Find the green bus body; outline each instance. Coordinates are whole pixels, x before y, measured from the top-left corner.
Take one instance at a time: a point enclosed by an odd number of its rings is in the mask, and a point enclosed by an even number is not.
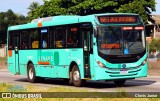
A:
[[[11,73],[16,74],[27,75],[27,67],[31,62],[34,66],[36,77],[62,78],[70,79],[70,72],[72,72],[72,68],[74,64],[78,67],[80,74],[80,79],[85,80],[85,79],[96,80],[111,80],[132,79],[142,77],[146,77],[148,68],[147,55],[147,50],[145,49],[136,56],[134,53],[133,58],[128,53],[128,50],[124,49],[127,53],[122,55],[117,55],[117,62],[114,61],[114,57],[115,55],[107,60],[107,55],[102,54],[98,47],[98,34],[101,30],[97,30],[98,27],[106,27],[110,30],[110,27],[137,26],[144,26],[142,21],[135,23],[119,23],[119,20],[115,21],[117,23],[105,23],[106,17],[103,24],[103,17],[102,19],[102,23],[99,23],[98,16],[115,16],[120,15],[118,16],[124,15],[128,16],[132,15],[139,16],[136,14],[125,14],[110,13],[106,14],[97,14],[85,16],[62,16],[48,17],[49,21],[36,22],[36,20],[31,23],[20,25],[12,26],[8,28],[7,38],[8,46],[8,69]],[[69,29],[76,27],[74,26],[78,26],[79,33],[80,39],[80,44],[77,48],[71,47],[67,47],[67,41],[65,41],[65,47],[58,47],[54,45],[51,47],[52,41],[55,45],[51,38],[50,33],[54,33],[54,29],[61,27],[65,28],[66,34]],[[30,48],[24,49],[20,49],[21,42],[23,41],[21,31],[28,31],[31,29],[35,29],[42,34],[44,32],[48,33],[48,38],[49,45],[47,45],[47,48],[42,48],[41,44],[42,44],[43,35],[40,35],[40,39],[38,41],[38,48],[32,48],[30,43]],[[86,36],[87,44],[87,52],[85,52],[84,43],[85,38]],[[128,61],[131,57],[131,59],[135,58],[135,57],[139,59],[135,61]],[[10,44],[14,45],[10,49]],[[45,28],[48,30],[41,30]],[[119,60],[123,60],[120,63]],[[40,23],[42,25],[37,25]],[[68,34],[65,35],[66,38]],[[54,39],[53,40],[56,40],[55,36]],[[126,59],[124,58],[126,54]],[[90,33],[88,34],[84,32]],[[114,53],[117,54],[119,53]]]

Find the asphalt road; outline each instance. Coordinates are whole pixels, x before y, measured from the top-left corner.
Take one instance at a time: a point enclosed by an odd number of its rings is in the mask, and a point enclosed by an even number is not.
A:
[[[116,87],[112,81],[107,82],[103,81],[87,81],[87,83],[85,87],[79,87],[79,88],[72,86],[70,86],[63,81],[61,80],[45,79],[45,81],[37,83],[31,83],[35,86],[50,87],[62,87],[62,86],[67,88],[68,87],[72,88],[83,89],[91,91],[106,92],[116,92],[120,91],[131,92],[160,92],[160,76],[149,76],[145,78],[139,78],[132,80],[127,80],[124,86],[122,87]],[[27,85],[31,84],[27,81],[27,77],[26,76],[18,75],[14,75],[5,70],[0,70],[0,83],[2,83],[4,82],[19,85]]]

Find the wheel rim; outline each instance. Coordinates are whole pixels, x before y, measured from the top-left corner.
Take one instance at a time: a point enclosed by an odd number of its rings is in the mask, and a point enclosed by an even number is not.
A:
[[[32,79],[33,79],[33,69],[31,67],[29,70],[29,78]]]
[[[78,81],[80,78],[79,71],[74,71],[73,74],[73,79],[74,81]]]

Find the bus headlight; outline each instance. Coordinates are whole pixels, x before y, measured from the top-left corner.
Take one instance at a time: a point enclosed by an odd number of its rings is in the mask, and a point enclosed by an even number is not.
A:
[[[147,57],[142,63],[141,65],[145,65],[147,61]]]
[[[103,68],[106,67],[103,63],[97,60],[96,59],[97,64],[101,67]]]

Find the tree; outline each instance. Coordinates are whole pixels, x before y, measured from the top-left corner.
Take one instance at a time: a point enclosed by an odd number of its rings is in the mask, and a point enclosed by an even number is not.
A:
[[[36,9],[39,5],[39,3],[37,2],[32,2],[28,8],[29,10],[28,14],[29,16],[33,13],[31,12]]]
[[[44,1],[44,5],[39,6],[35,9],[31,11],[33,12],[30,14],[31,19],[34,19],[40,17],[52,16],[59,15],[69,15],[67,14],[74,15],[85,15],[97,13],[117,13],[115,12],[122,13],[134,13],[141,14],[139,15],[143,18],[144,22],[147,22],[147,20],[151,20],[150,17],[151,12],[154,11],[155,11],[155,4],[156,4],[155,0],[42,0]]]
[[[132,0],[133,2],[130,1],[128,4],[125,4],[120,7],[116,10],[117,12],[128,13],[136,13],[140,15],[143,19],[146,24],[147,22],[147,20],[151,20],[152,22],[151,16],[150,18],[151,11],[155,11],[155,4],[156,4],[155,0]]]
[[[153,38],[151,42],[150,44],[149,42],[149,52],[153,52],[160,51],[160,38],[158,39]]]
[[[39,3],[37,2],[32,2],[28,8],[31,12],[32,11],[38,7],[39,5]]]
[[[3,44],[1,43],[5,44],[6,43],[7,31],[8,27],[14,25],[27,23],[28,21],[28,20],[25,16],[16,14],[11,10],[6,11],[8,12],[0,12],[0,44]]]

